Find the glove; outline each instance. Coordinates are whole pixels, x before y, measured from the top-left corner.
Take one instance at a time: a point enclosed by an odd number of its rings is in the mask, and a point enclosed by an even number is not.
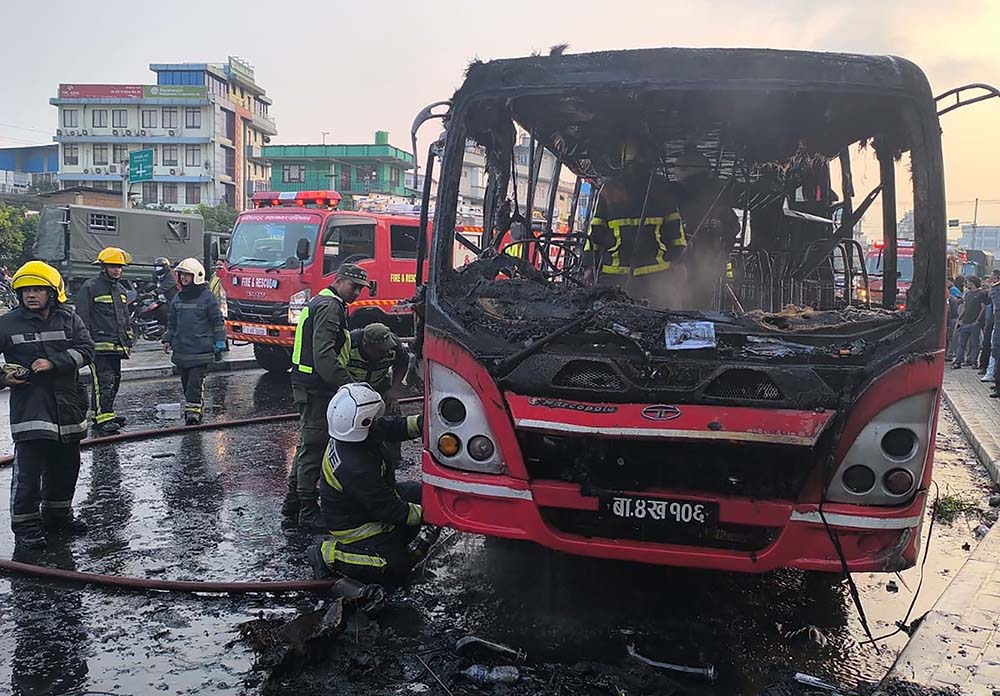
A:
[[[216,341],[214,344],[214,353],[222,353],[225,349],[225,341]]]

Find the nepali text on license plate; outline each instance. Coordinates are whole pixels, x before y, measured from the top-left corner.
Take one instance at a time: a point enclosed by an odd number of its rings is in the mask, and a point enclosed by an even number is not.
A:
[[[719,507],[717,503],[670,499],[660,499],[617,496],[603,499],[603,509],[614,516],[624,519],[699,526],[714,526],[718,520]]]
[[[268,331],[265,328],[256,326],[250,326],[244,325],[242,329],[242,333],[251,335],[266,336]]]

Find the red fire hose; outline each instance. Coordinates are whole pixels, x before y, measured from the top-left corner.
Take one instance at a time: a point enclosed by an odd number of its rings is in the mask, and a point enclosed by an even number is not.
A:
[[[35,565],[11,560],[0,559],[0,569],[8,572],[54,580],[68,581],[134,590],[152,590],[193,593],[266,593],[277,594],[294,592],[323,591],[332,587],[337,579],[325,580],[222,582],[188,581],[151,579],[87,573]],[[279,414],[274,415],[173,427],[130,432],[83,440],[81,446],[86,447],[149,439],[156,437],[206,430],[296,420],[299,414]],[[400,398],[399,403],[412,403],[422,400],[423,396]],[[13,461],[13,456],[0,457],[0,466],[10,465]]]

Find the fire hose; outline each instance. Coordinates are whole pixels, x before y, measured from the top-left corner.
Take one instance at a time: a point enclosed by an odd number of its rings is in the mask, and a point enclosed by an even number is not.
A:
[[[230,594],[263,593],[277,594],[297,592],[322,592],[330,589],[341,579],[226,582],[192,581],[141,578],[91,573],[42,566],[10,560],[0,559],[0,571],[52,580],[65,581],[131,590],[148,590],[190,593],[221,593]],[[273,415],[204,423],[195,425],[136,431],[83,440],[80,445],[84,448],[208,430],[290,421],[298,419],[298,414],[277,414]],[[423,400],[422,396],[400,398],[399,404],[415,403]],[[0,467],[10,465],[13,461],[13,456],[0,457]]]

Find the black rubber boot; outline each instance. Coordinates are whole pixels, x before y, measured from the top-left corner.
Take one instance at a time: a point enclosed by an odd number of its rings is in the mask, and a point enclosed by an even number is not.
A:
[[[119,432],[122,426],[115,420],[110,420],[101,424],[93,426],[93,431],[96,436],[100,437],[113,435]]]
[[[71,514],[67,516],[55,516],[47,515],[43,517],[43,522],[45,529],[54,533],[70,536],[76,536],[85,535],[89,529],[88,525],[82,520]]]
[[[298,515],[298,525],[300,529],[311,531],[323,531],[324,527],[322,520],[322,516],[317,501],[313,500],[309,501],[300,501],[300,507]]]
[[[200,424],[201,420],[200,416],[196,414],[192,413],[185,413],[185,425],[188,426],[196,425]]]
[[[19,548],[28,549],[41,549],[46,547],[47,541],[42,529],[38,527],[32,526],[15,532],[15,546]]]
[[[320,544],[314,544],[307,547],[306,556],[312,568],[314,579],[319,580],[327,579],[333,577],[333,574],[328,567],[322,557],[322,553]]]
[[[122,428],[127,424],[127,417],[123,416],[117,416],[112,420],[115,422]]]

